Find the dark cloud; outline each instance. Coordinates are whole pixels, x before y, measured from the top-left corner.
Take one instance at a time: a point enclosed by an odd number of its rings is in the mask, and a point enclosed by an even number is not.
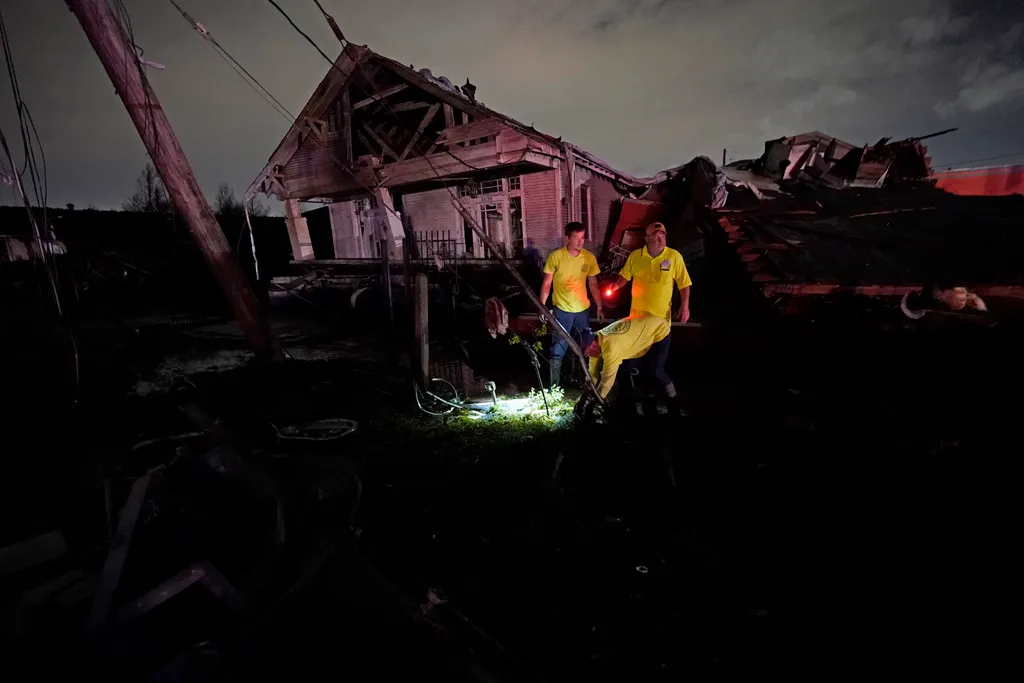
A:
[[[646,175],[704,153],[718,159],[724,147],[735,157],[757,155],[767,138],[816,128],[861,143],[887,135],[908,136],[959,125],[961,132],[931,141],[933,156],[939,164],[1024,151],[1024,129],[1018,122],[1024,110],[1024,20],[1019,3],[948,0],[848,0],[828,4],[814,0],[524,0],[447,0],[353,2],[325,1],[350,38],[394,58],[462,83],[468,75],[485,104],[576,143],[627,171]],[[130,193],[146,153],[75,19],[60,2],[14,1],[4,6],[25,93],[46,146],[52,202],[115,206]],[[149,74],[203,186],[212,194],[221,181],[244,190],[286,131],[287,125],[221,61],[166,0],[124,0],[147,58],[167,66]],[[178,1],[294,113],[299,110],[329,67],[264,0]],[[311,0],[278,0],[329,54],[340,48]],[[14,126],[6,95],[0,99],[0,123],[8,133]],[[0,201],[13,200],[9,189]]]

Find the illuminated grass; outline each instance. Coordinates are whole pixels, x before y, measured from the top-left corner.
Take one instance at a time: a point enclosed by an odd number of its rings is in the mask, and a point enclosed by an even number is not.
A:
[[[461,411],[442,417],[434,417],[421,414],[414,417],[395,415],[384,424],[379,425],[383,437],[395,446],[396,436],[417,450],[458,459],[478,459],[482,454],[541,440],[568,426],[572,418],[574,402],[566,399],[560,388],[548,396],[551,417],[546,416],[542,395],[535,390],[522,397],[499,397],[497,407],[493,407],[490,402],[473,404],[489,409],[485,413]]]

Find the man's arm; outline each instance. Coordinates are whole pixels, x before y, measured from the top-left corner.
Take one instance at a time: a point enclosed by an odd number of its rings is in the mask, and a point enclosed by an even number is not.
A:
[[[690,290],[692,283],[683,259],[680,256],[679,263],[679,271],[676,278],[676,284],[679,290],[681,302],[678,318],[680,322],[685,323],[689,320],[690,314],[689,306]]]
[[[542,304],[546,306],[547,305],[547,301],[551,291],[553,280],[553,273],[545,273],[540,290],[540,299]]]
[[[678,316],[678,322],[685,323],[689,320],[690,314],[689,306],[690,292],[691,287],[689,286],[680,289],[680,294],[681,304]]]
[[[609,362],[608,359],[603,359],[600,381],[598,388],[598,392],[602,399],[606,399],[612,388],[615,382],[618,369],[621,364],[621,360],[617,360]]]
[[[610,292],[614,292],[620,289],[628,283],[632,278],[634,274],[634,261],[633,256],[638,252],[632,252],[624,264],[616,281],[609,286]]]
[[[616,281],[609,286],[609,291],[614,292],[620,289],[628,283],[628,280],[620,274]]]
[[[603,304],[596,276],[589,276],[587,279],[587,283],[590,294],[596,305],[597,315],[600,322],[604,322]]]

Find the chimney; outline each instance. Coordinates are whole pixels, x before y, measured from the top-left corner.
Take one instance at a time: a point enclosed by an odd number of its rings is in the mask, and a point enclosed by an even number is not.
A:
[[[468,77],[466,83],[461,89],[466,96],[471,102],[475,103],[476,101],[475,95],[478,88],[470,82]]]

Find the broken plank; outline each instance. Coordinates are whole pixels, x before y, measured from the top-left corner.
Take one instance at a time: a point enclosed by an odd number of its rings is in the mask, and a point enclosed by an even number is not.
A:
[[[377,151],[363,132],[356,130],[356,135],[361,142],[368,151],[374,156],[378,156]]]
[[[395,112],[400,112],[431,107],[429,106],[440,106],[436,104],[432,105],[428,102],[416,101],[406,102],[396,104],[391,106],[391,110]]]
[[[114,592],[119,584],[130,546],[140,514],[153,474],[146,474],[133,483],[128,499],[121,511],[115,536],[102,571],[99,585],[94,597],[92,606],[86,627],[87,632],[94,631],[105,623],[110,613]]]
[[[67,552],[66,541],[61,533],[54,531],[0,549],[0,575],[16,572],[25,569],[59,558]]]
[[[352,124],[352,112],[349,89],[345,89],[343,93],[341,102],[342,114],[342,135],[345,148],[346,160],[350,165],[354,162],[353,149]]]
[[[380,145],[383,152],[389,155],[397,161],[401,161],[398,154],[371,128],[364,123],[362,126],[363,130],[374,140]]]
[[[395,94],[407,88],[408,84],[399,84],[382,90],[365,99],[359,101],[352,105],[353,110],[358,109],[383,100],[391,95]]]
[[[495,136],[505,130],[507,126],[499,120],[491,119],[453,127],[441,131],[437,139],[437,144],[448,145],[471,140]]]
[[[143,595],[127,603],[118,613],[118,621],[129,621],[138,619],[168,600],[179,594],[192,585],[198,583],[202,584],[219,600],[232,611],[237,612],[244,608],[244,602],[239,593],[213,565],[206,561],[201,561],[194,564],[161,583]]]
[[[429,108],[398,159],[400,161],[404,160],[414,146],[419,140],[424,130],[436,114],[441,105],[436,103]]]

